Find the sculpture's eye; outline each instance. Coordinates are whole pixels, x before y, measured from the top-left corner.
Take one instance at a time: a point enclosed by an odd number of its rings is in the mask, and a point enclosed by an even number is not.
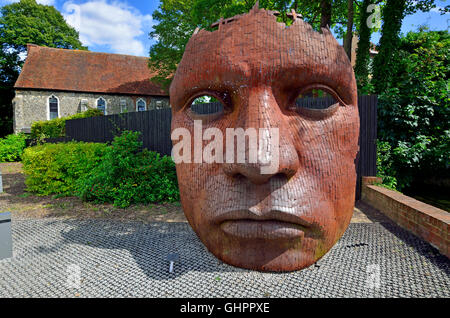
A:
[[[214,120],[220,117],[224,114],[224,105],[222,101],[218,98],[211,95],[200,95],[202,96],[195,97],[190,104],[188,112],[191,118],[196,119],[200,119],[209,121]]]
[[[343,102],[337,95],[334,91],[327,87],[322,85],[312,85],[305,88],[300,91],[295,100],[290,110],[294,110],[304,116],[316,119],[321,119],[326,118],[334,114]]]

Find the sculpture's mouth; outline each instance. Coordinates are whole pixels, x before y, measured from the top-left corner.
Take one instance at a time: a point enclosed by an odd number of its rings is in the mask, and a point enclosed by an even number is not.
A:
[[[241,238],[254,239],[288,239],[304,237],[305,233],[311,229],[311,224],[302,219],[292,214],[278,211],[272,211],[262,214],[256,214],[246,210],[242,211],[233,211],[222,216],[218,219],[221,230],[230,235]]]
[[[247,219],[240,220],[232,220],[221,223],[220,228],[226,233],[233,236],[250,239],[277,239],[298,238],[304,236],[305,228],[297,224],[273,220],[269,220],[259,221]]]

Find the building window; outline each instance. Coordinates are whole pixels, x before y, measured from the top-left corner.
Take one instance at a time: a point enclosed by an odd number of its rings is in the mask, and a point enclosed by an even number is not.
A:
[[[156,108],[159,109],[163,108],[162,103],[162,101],[161,100],[157,100],[156,103]]]
[[[80,103],[81,105],[81,112],[87,111],[88,109],[88,100],[86,99],[82,99]]]
[[[98,99],[97,100],[97,109],[101,110],[106,116],[107,113],[107,105],[106,100],[101,97]]]
[[[146,103],[143,99],[139,99],[137,102],[137,111],[145,111],[146,109]]]
[[[48,115],[48,119],[51,120],[59,117],[59,102],[58,98],[53,95],[48,99],[48,108],[49,112]]]
[[[122,113],[127,111],[127,104],[126,100],[122,99],[121,101],[120,99],[120,112]]]

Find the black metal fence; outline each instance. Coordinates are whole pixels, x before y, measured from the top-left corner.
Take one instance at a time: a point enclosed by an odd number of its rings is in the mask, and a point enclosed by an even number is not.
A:
[[[172,146],[171,137],[171,109],[150,110],[141,112],[132,112],[106,116],[76,119],[66,121],[66,138],[56,141],[66,141],[71,140],[91,142],[110,142],[120,131],[125,130],[140,131],[142,134],[143,147],[153,151],[156,151],[164,155],[170,155]],[[377,106],[377,96],[360,96],[358,99],[358,105],[360,117],[360,149],[356,161],[357,176],[356,199],[360,199],[361,193],[361,176],[376,176],[376,170]],[[320,109],[329,106],[331,101],[330,97],[323,98],[304,98],[296,102],[298,106]],[[216,103],[195,105],[195,111],[202,113],[208,113],[220,111],[221,105]]]

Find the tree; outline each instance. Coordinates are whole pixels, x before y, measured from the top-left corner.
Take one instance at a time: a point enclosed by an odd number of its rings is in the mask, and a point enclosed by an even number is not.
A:
[[[428,11],[432,8],[435,7],[434,0],[386,0],[385,5],[382,10],[383,14],[383,24],[379,46],[379,51],[373,62],[373,87],[375,93],[382,93],[390,82],[390,71],[392,67],[392,63],[399,45],[399,36],[403,19],[406,15],[411,14],[417,11]]]
[[[406,36],[399,38],[397,53],[391,60],[390,65],[391,80],[379,97],[378,124],[379,138],[383,143],[388,143],[391,150],[391,171],[398,180],[398,190],[409,186],[414,182],[427,179],[448,180],[450,176],[450,112],[448,90],[449,71],[448,54],[450,50],[450,36],[448,31],[429,31],[422,28],[417,32],[409,32]]]
[[[374,89],[376,93],[380,93],[384,91],[391,79],[391,72],[393,60],[393,56],[398,48],[399,36],[403,18],[404,19],[407,2],[406,0],[387,0],[383,12],[383,21],[384,21],[380,40],[378,53],[374,59],[373,78]]]
[[[353,32],[353,28],[354,10],[353,1],[355,0],[348,0],[348,15],[347,13],[348,18],[346,34],[345,36],[343,45],[346,53],[350,60],[351,58],[352,44]]]
[[[79,33],[72,27],[67,24],[60,12],[51,6],[37,4],[35,0],[21,0],[20,2],[7,5],[1,8],[0,27],[0,39],[3,46],[2,49],[12,49],[20,53],[25,52],[27,43],[32,43],[37,45],[69,49],[86,49],[79,40]]]
[[[369,79],[369,72],[370,50],[370,42],[371,32],[372,32],[367,23],[370,14],[368,11],[368,7],[372,2],[372,0],[364,0],[361,5],[359,19],[359,37],[358,46],[356,50],[355,76],[357,81],[358,89],[365,93],[369,91],[368,85]]]
[[[330,0],[321,0],[320,3],[321,14],[321,18],[320,27],[323,28],[329,27],[331,26],[332,10],[332,1]]]
[[[35,0],[22,0],[19,2],[4,6],[0,10],[0,64],[1,68],[0,73],[0,89],[2,93],[0,108],[2,112],[2,117],[0,123],[0,135],[4,135],[12,131],[12,108],[11,101],[14,94],[13,87],[24,61],[23,58],[26,54],[26,48],[27,44],[31,43],[43,46],[70,49],[78,49],[87,50],[80,41],[78,32],[73,28],[67,24],[62,15],[53,6],[49,6],[37,4]]]

